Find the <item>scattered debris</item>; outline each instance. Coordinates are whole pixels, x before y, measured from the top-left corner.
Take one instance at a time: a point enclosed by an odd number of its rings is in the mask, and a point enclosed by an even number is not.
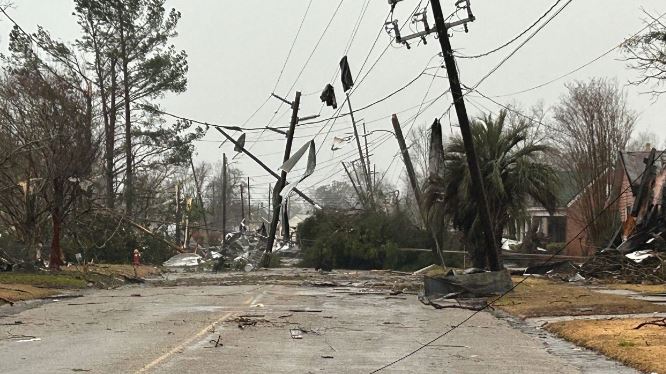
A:
[[[12,323],[4,323],[0,324],[2,326],[9,326],[20,325],[24,323],[21,321],[15,321]]]
[[[168,267],[194,267],[198,266],[203,263],[203,259],[200,255],[193,253],[181,253],[172,257],[163,263],[163,266]]]
[[[428,266],[413,272],[412,275],[420,275],[428,272],[429,271],[438,267],[438,265],[433,264]]]
[[[637,326],[633,328],[635,329],[639,329],[645,326],[651,325],[655,326],[662,327],[666,328],[666,318],[661,318],[663,319],[657,320],[649,321],[641,323]]]
[[[250,319],[250,318],[243,317],[239,317],[235,320],[238,322],[238,328],[243,329],[244,329],[249,326],[256,326],[257,324],[257,320]]]
[[[658,283],[663,283],[666,279],[666,275],[663,270],[663,262],[658,256],[645,258],[638,262],[634,261],[615,249],[606,249],[588,259],[581,267],[580,274],[585,277],[600,279],[611,279],[633,283],[651,282]]]
[[[222,347],[223,345],[224,344],[220,342],[221,338],[221,334],[220,336],[219,334],[217,340],[213,339],[209,342],[214,344],[214,347],[210,347],[213,348]]]
[[[290,334],[292,339],[302,339],[303,337],[300,329],[290,329]]]
[[[41,338],[33,337],[32,338],[16,340],[16,342],[28,342],[41,341]]]
[[[424,295],[419,295],[418,298],[424,305],[432,306],[436,309],[463,309],[475,311],[480,311],[488,308],[491,310],[495,309],[489,304],[485,298],[476,298],[454,299],[443,297],[432,299]]]
[[[476,272],[465,274],[457,274],[451,271],[442,276],[434,276],[428,275],[424,277],[424,295],[428,298],[454,294],[461,298],[470,298],[503,294],[510,290],[513,286],[510,274],[507,270],[493,272]]]

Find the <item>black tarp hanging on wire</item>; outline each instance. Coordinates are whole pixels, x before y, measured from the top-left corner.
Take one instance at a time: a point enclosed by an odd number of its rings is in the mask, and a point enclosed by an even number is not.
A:
[[[341,75],[341,79],[343,87],[344,92],[346,92],[353,87],[354,84],[353,79],[348,62],[346,55],[341,59],[340,63]]]

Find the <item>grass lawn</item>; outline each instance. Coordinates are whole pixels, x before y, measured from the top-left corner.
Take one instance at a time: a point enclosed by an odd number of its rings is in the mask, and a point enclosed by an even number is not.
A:
[[[124,282],[123,277],[135,277],[134,268],[130,265],[102,265],[89,265],[84,273],[83,267],[72,266],[56,273],[44,272],[25,273],[19,272],[10,272],[0,273],[0,305],[8,301],[15,302],[46,297],[61,293],[63,289],[82,289],[87,287],[89,283],[96,287],[104,288],[121,286]],[[146,277],[160,274],[159,269],[148,266],[139,266],[136,271],[139,277]]]
[[[599,352],[605,355],[645,372],[666,373],[666,328],[655,326],[645,326],[637,330],[633,328],[641,323],[652,319],[592,320],[582,320],[552,323],[547,325],[546,329],[571,342]]]
[[[44,272],[36,273],[6,272],[4,273],[0,273],[0,285],[7,284],[20,284],[48,288],[85,288],[87,284],[85,280],[75,274],[53,273]]]
[[[586,287],[557,282],[541,278],[529,278],[510,293],[497,302],[494,306],[509,313],[522,318],[550,316],[590,315],[603,314],[620,314],[666,312],[666,306],[653,304],[646,301],[636,300],[622,296],[604,294],[592,291]],[[520,282],[521,277],[514,277],[514,283]]]

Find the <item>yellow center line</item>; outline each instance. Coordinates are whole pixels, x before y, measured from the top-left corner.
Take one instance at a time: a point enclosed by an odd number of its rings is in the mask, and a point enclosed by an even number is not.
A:
[[[218,324],[225,321],[225,320],[237,313],[233,312],[228,312],[218,319],[202,329],[192,336],[188,338],[172,349],[147,364],[134,373],[137,374],[144,373],[172,356],[183,349],[194,341],[200,338],[206,334]],[[261,293],[250,298],[243,303],[245,305],[255,304],[263,295]]]

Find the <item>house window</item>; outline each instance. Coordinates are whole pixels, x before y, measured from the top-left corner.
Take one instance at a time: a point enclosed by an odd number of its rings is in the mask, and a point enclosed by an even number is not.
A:
[[[550,242],[559,243],[566,241],[566,217],[554,216],[552,217],[548,217],[548,234],[549,232],[548,238]]]

